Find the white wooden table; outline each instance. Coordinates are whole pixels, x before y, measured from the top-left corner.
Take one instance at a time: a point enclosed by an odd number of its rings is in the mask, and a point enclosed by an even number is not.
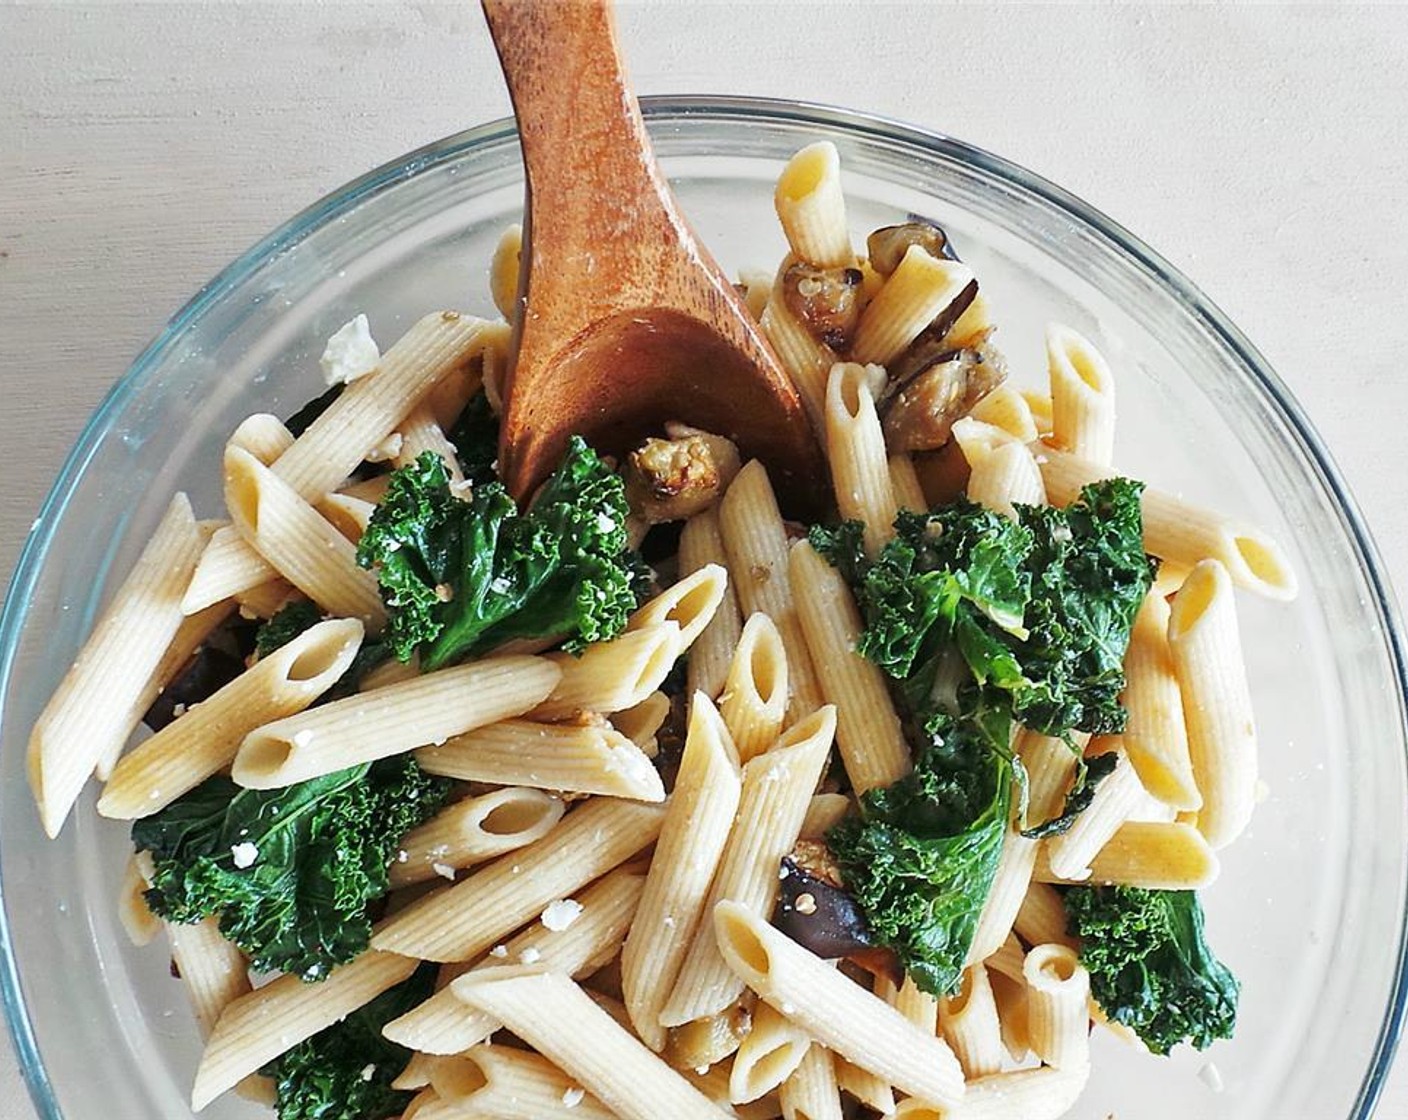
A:
[[[848,104],[952,132],[1052,178],[1134,230],[1196,280],[1266,354],[1317,423],[1357,495],[1401,593],[1408,592],[1408,371],[1408,9],[873,6],[860,4],[634,4],[620,13],[626,50],[642,92],[734,92]],[[0,514],[0,578],[7,578],[48,483],[97,400],[171,313],[207,278],[275,224],[343,181],[410,148],[509,110],[477,7],[474,3],[61,5],[15,8],[0,0],[0,444],[9,455]],[[8,1048],[0,1052],[0,1120],[32,1117]],[[1379,1116],[1408,1118],[1408,1060],[1392,1075]]]

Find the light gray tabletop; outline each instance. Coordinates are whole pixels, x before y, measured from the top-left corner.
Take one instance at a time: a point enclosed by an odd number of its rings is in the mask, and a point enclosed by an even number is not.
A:
[[[1168,8],[850,4],[631,4],[620,13],[625,49],[642,93],[731,92],[839,103],[913,121],[999,152],[1065,186],[1147,240],[1201,286],[1266,354],[1324,435],[1361,505],[1401,594],[1408,589],[1408,371],[1408,8]],[[270,228],[340,183],[415,146],[509,111],[476,4],[197,3],[10,6],[0,0],[0,445],[10,452],[0,516],[0,578],[7,578],[49,482],[94,405],[132,357],[199,285]],[[9,1049],[0,1050],[0,1120],[32,1117]],[[1378,1115],[1408,1118],[1408,1062],[1398,1063]]]

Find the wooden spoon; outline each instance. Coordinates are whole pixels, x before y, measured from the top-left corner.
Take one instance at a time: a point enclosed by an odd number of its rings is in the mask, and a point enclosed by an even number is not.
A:
[[[814,513],[828,491],[820,451],[797,391],[721,269],[694,238],[654,157],[635,98],[623,72],[611,9],[606,0],[482,0],[516,113],[526,169],[525,231],[513,359],[510,365],[500,447],[500,473],[515,496],[522,500],[557,466],[569,435],[580,434],[602,452],[623,455],[673,419],[727,436],[768,465],[783,505],[798,513]]]

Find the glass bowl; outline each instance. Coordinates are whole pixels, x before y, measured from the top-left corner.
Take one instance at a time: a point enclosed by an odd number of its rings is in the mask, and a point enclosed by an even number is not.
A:
[[[1304,590],[1291,606],[1240,597],[1239,606],[1259,722],[1266,796],[1245,839],[1224,853],[1222,876],[1206,894],[1212,943],[1245,983],[1236,1040],[1165,1061],[1131,1052],[1100,1031],[1091,1086],[1073,1116],[1258,1120],[1282,1117],[1366,1118],[1382,1083],[1403,1013],[1406,797],[1403,651],[1385,580],[1344,485],[1299,408],[1250,343],[1186,280],[1134,237],[1068,194],[1015,165],[953,140],[856,113],[792,103],[699,98],[647,100],[646,115],[660,158],[698,232],[726,267],[773,267],[785,247],[770,206],[773,181],[788,154],[822,136],[840,147],[853,228],[869,229],[915,211],[942,222],[981,280],[1001,323],[998,339],[1020,384],[1042,374],[1042,326],[1057,319],[1091,335],[1119,377],[1118,464],[1133,474],[1269,528],[1290,550]],[[95,817],[91,789],[56,842],[43,839],[24,776],[30,725],[74,656],[110,586],[129,567],[174,489],[187,489],[202,516],[220,510],[219,447],[240,418],[255,410],[286,414],[321,388],[317,360],[327,335],[360,310],[386,345],[424,312],[447,305],[490,314],[486,267],[501,227],[519,216],[523,186],[514,126],[505,120],[444,140],[364,176],[300,214],[216,277],[180,312],[109,394],[72,451],[25,547],[0,622],[0,870],[4,907],[0,960],[6,1012],[35,1105],[43,1118],[189,1117],[188,1091],[200,1048],[192,1019],[161,947],[133,950],[119,928],[113,903],[127,849],[126,828]],[[262,1115],[253,1105],[228,1098],[206,1111],[213,1120]]]

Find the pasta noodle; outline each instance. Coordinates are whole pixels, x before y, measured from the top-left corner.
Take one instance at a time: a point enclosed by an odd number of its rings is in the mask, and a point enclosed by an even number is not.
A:
[[[430,1082],[442,1101],[463,1110],[466,1116],[488,1116],[498,1120],[550,1120],[557,1117],[572,1117],[578,1120],[614,1120],[616,1114],[580,1088],[575,1081],[542,1056],[518,1049],[497,1045],[479,1045],[458,1056],[438,1059],[432,1071]]]
[[[1105,360],[1090,342],[1070,328],[1054,325],[1048,328],[1046,337],[1052,408],[1052,438],[1056,445],[1090,462],[1107,465],[1112,461],[1115,422],[1113,377]]]
[[[679,625],[672,621],[664,621],[638,630],[628,631],[610,641],[593,643],[579,656],[568,654],[550,654],[544,659],[560,671],[560,678],[548,697],[531,711],[532,718],[539,720],[560,720],[585,712],[611,713],[635,706],[660,687],[682,650]]]
[[[246,736],[233,760],[232,775],[238,784],[259,789],[279,788],[361,763],[398,754],[520,714],[546,697],[559,680],[559,669],[546,659],[526,656],[507,656],[487,659],[422,675],[406,681],[349,697],[264,725]]]
[[[55,837],[91,773],[105,759],[115,759],[149,705],[148,687],[182,625],[181,598],[205,542],[184,493],[176,495],[126,580],[118,589],[79,654],[36,722],[28,744],[28,775],[46,834]]]
[[[843,1115],[834,1059],[830,1051],[814,1043],[807,1050],[798,1066],[782,1085],[780,1093],[781,1113],[787,1120],[842,1120]]]
[[[959,263],[934,257],[919,245],[911,245],[897,267],[862,313],[852,349],[853,358],[856,362],[887,364],[898,355],[975,281],[971,270]]]
[[[733,1103],[753,1102],[780,1086],[799,1066],[811,1044],[810,1037],[768,1005],[763,1002],[754,1009],[752,1020],[752,1028],[741,1043],[733,1061],[730,1080],[730,1098]]]
[[[453,873],[504,853],[519,849],[542,838],[557,824],[566,809],[562,801],[537,790],[511,787],[458,801],[403,837],[396,860],[388,870],[392,889]]]
[[[793,155],[778,178],[774,198],[776,211],[791,249],[801,261],[823,268],[852,266],[855,262],[846,221],[845,200],[841,189],[839,154],[831,141],[821,141],[803,148]]]
[[[741,761],[746,762],[772,745],[781,730],[787,707],[788,679],[786,655],[780,634],[769,616],[758,613],[749,618],[738,641],[720,699],[720,712]]]
[[[870,387],[871,374],[865,367],[852,363],[837,363],[831,370],[827,385],[825,409],[827,440],[832,478],[839,514],[842,520],[858,520],[864,525],[865,550],[873,557],[892,536],[897,507],[886,454],[885,439]]]
[[[742,620],[734,587],[730,580],[722,599],[708,624],[691,647],[687,663],[687,693],[702,692],[711,699],[716,699],[722,691],[733,653],[741,634]],[[686,576],[710,564],[727,564],[717,509],[712,507],[693,516],[687,521],[681,534],[678,561],[681,577]]]
[[[1217,857],[1199,830],[1188,823],[1129,822],[1122,825],[1090,862],[1090,874],[1083,882],[1087,885],[1123,885],[1155,890],[1188,890],[1204,887],[1216,878],[1219,868]],[[1061,882],[1052,873],[1041,852],[1033,875],[1041,882]]]
[[[703,693],[694,694],[690,723],[678,774],[646,883],[645,892],[621,956],[622,994],[637,1034],[652,1050],[661,1051],[667,1039],[659,1017],[705,914],[705,900],[729,835],[742,790],[738,757],[719,713]]]
[[[1024,974],[1028,987],[1028,1025],[1031,1048],[1046,1064],[1058,1069],[1086,1066],[1089,1061],[1089,1017],[1087,1007],[1090,999],[1089,976],[1074,950],[1064,945],[1048,944],[1035,946],[1028,952],[1024,966]]]
[[[963,971],[957,992],[938,1000],[939,1029],[961,1065],[966,1078],[971,1079],[998,1072],[1002,1067],[1004,1049],[997,1006],[986,967],[978,962]]]

